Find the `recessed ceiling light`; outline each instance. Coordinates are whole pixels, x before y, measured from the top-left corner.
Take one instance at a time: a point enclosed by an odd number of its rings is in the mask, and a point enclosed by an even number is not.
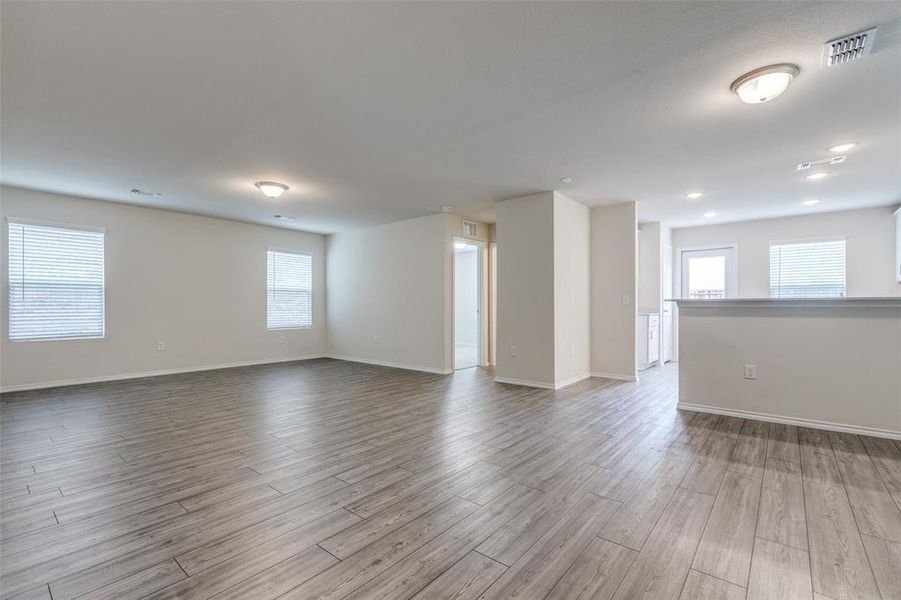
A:
[[[132,193],[138,195],[157,197],[161,196],[163,194],[160,192],[158,192],[136,188],[131,188],[130,191]]]
[[[255,183],[255,185],[265,196],[272,198],[277,198],[284,194],[289,188],[287,185],[278,182],[266,181],[260,181]]]
[[[827,172],[817,172],[806,176],[807,179],[812,180],[819,180],[824,178],[828,176],[830,174]]]
[[[697,191],[693,192],[690,192],[686,194],[687,198],[691,199],[695,199],[700,198],[703,194],[703,192]]]
[[[840,154],[848,151],[854,148],[858,145],[858,142],[849,142],[832,146],[826,149],[828,152]]]
[[[565,184],[570,184],[574,182],[574,180],[572,177],[568,177],[568,176],[560,179],[560,183],[561,182]]]
[[[754,104],[766,102],[780,96],[785,90],[794,77],[798,75],[800,71],[796,65],[784,63],[772,65],[753,70],[743,75],[734,81],[730,88],[745,103]]]
[[[808,199],[810,200],[806,200],[802,201],[802,204],[806,206],[813,206],[818,204],[822,201],[818,199]]]
[[[712,211],[704,213],[704,218],[708,218],[709,219],[714,217],[718,214],[716,212]]]

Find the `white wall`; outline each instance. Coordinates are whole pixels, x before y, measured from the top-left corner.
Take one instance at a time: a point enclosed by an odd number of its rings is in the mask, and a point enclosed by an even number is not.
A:
[[[450,324],[452,316],[451,277],[452,246],[448,236],[450,215],[429,216],[328,236],[326,245],[328,291],[327,298],[329,354],[341,357],[440,372],[452,371],[452,332]]]
[[[637,303],[639,313],[661,313],[661,251],[661,224],[656,222],[639,224],[638,243],[638,284]]]
[[[788,420],[814,426],[826,424],[847,428],[865,428],[864,433],[901,435],[901,308],[811,308],[693,307],[682,306],[680,311],[679,405],[691,409]],[[744,380],[744,364],[757,365],[757,380]]]
[[[499,202],[496,206],[496,233],[498,249],[497,276],[498,299],[496,378],[500,380],[515,380],[553,387],[555,380],[554,337],[554,237],[553,232],[554,198],[553,191]],[[514,345],[517,349],[517,356],[511,356],[510,349]]]
[[[589,208],[555,192],[553,209],[554,255],[554,299],[555,385],[587,377],[590,369],[590,336],[589,261],[590,213]]]
[[[739,298],[769,297],[769,242],[821,237],[847,236],[846,254],[848,296],[869,297],[901,296],[901,285],[895,281],[895,224],[891,208],[868,208],[858,210],[823,213],[800,216],[677,229],[672,232],[674,250],[683,247],[725,243],[737,243],[737,277]]]
[[[322,354],[325,350],[324,236],[112,203],[3,187],[0,215],[105,228],[106,338],[93,340],[10,342],[8,338],[7,226],[4,219],[2,234],[3,291],[0,306],[2,326],[2,366],[0,376],[4,388],[133,374],[206,367],[214,365],[284,359]],[[268,331],[266,327],[266,253],[269,246],[313,253],[314,319],[311,330]],[[157,351],[157,341],[166,341],[167,351]]]
[[[590,266],[591,314],[591,371],[593,375],[613,376],[629,379],[637,377],[635,337],[636,326],[637,262],[637,236],[636,203],[630,202],[614,205],[591,208]],[[623,304],[623,296],[628,296],[629,304]]]

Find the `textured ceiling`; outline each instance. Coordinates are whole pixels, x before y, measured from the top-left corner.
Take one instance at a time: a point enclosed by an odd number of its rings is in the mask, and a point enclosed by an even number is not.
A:
[[[699,215],[715,209],[718,221],[901,203],[901,3],[895,2],[524,2],[520,3],[6,2],[2,3],[2,80],[0,84],[0,135],[3,184],[173,209],[325,233],[439,212],[444,205],[490,220],[494,201],[552,188],[590,206],[637,199],[640,218],[684,226],[706,221]],[[763,105],[745,105],[729,92],[730,81],[750,69],[775,62],[796,62],[802,72],[783,97]],[[874,55],[853,64],[829,70],[820,69],[820,49],[827,39],[879,24]],[[797,162],[826,157],[825,147],[848,140],[863,142],[826,180],[810,183],[793,170]],[[251,185],[262,178],[285,182],[293,189],[279,200],[266,199]],[[132,186],[161,191],[160,198],[134,197]],[[683,193],[696,188],[707,192],[699,201],[687,201]],[[824,200],[812,210],[799,204],[810,197]],[[292,223],[273,221],[275,212],[296,218]]]

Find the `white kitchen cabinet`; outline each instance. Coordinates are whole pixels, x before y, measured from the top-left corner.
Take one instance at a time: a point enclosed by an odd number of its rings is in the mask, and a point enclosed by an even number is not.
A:
[[[639,315],[637,320],[636,337],[636,343],[638,355],[638,368],[642,370],[658,364],[660,347],[659,337],[660,333],[660,316],[656,313]]]

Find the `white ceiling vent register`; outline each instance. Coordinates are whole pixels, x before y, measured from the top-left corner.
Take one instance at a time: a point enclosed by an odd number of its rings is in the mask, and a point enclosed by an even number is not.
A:
[[[877,27],[838,38],[827,42],[824,47],[824,67],[831,67],[852,62],[869,55],[873,45]]]
[[[473,238],[477,237],[478,233],[478,227],[477,223],[466,220],[463,220],[463,227],[462,232],[464,236]]]
[[[809,169],[813,166],[829,164],[834,165],[843,164],[847,158],[844,154],[840,156],[834,156],[830,158],[821,159],[813,161],[802,162],[797,164],[796,170],[800,171]]]

